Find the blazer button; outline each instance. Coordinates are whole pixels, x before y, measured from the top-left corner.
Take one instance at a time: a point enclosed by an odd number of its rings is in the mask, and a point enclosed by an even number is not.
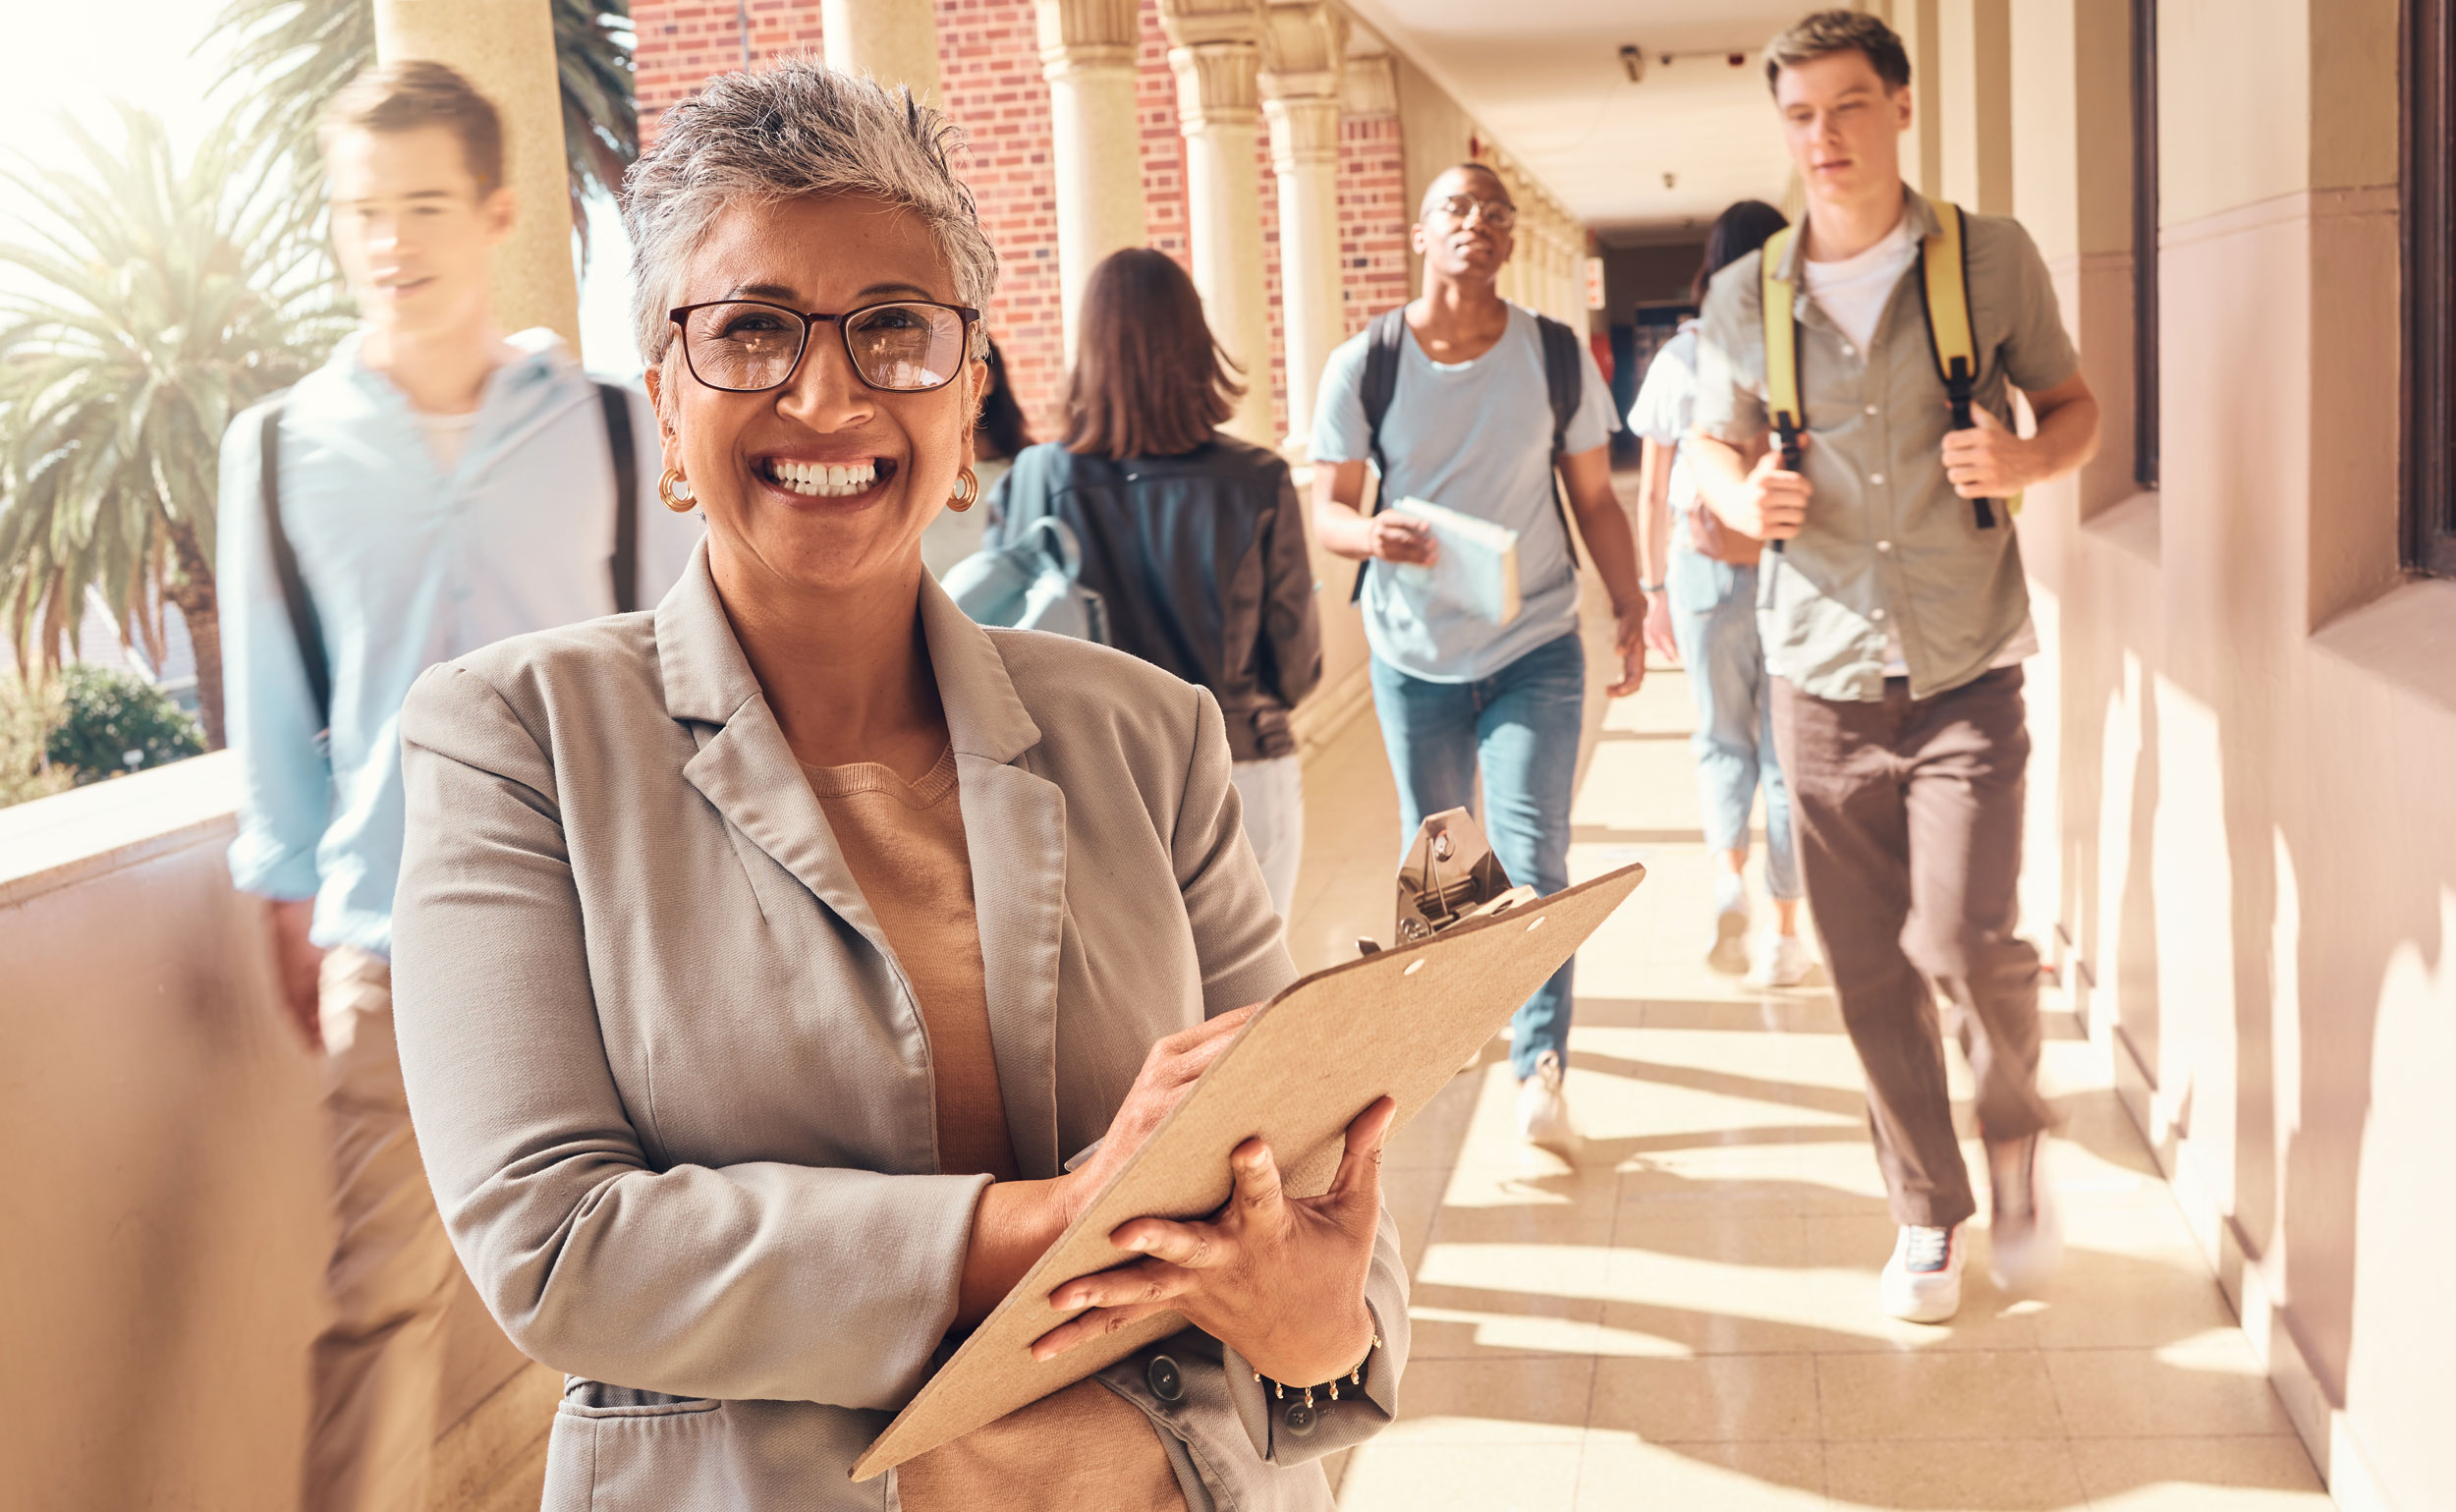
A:
[[[1164,1402],[1175,1403],[1183,1398],[1184,1384],[1179,1366],[1169,1357],[1162,1355],[1154,1357],[1147,1368],[1146,1377],[1150,1390]]]
[[[1314,1430],[1318,1420],[1318,1409],[1298,1400],[1289,1402],[1282,1416],[1283,1426],[1291,1435],[1300,1438],[1308,1436]]]

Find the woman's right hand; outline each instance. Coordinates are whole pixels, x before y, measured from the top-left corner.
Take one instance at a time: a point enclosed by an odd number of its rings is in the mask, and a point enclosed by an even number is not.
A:
[[[1099,1145],[1088,1159],[1059,1180],[1066,1186],[1063,1204],[1068,1223],[1101,1191],[1223,1051],[1260,1005],[1252,1005],[1214,1017],[1155,1042]]]
[[[998,1182],[988,1186],[976,1209],[958,1287],[957,1323],[968,1327],[986,1317],[1167,1116],[1255,1012],[1258,1004],[1223,1014],[1155,1042],[1097,1148],[1082,1165],[1053,1179]]]

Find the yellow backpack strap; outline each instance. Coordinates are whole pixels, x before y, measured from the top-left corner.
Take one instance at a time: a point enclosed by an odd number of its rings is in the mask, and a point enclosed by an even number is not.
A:
[[[1784,469],[1796,472],[1802,464],[1801,438],[1805,431],[1805,414],[1799,379],[1797,327],[1794,306],[1794,285],[1777,273],[1795,232],[1787,226],[1769,237],[1760,251],[1760,290],[1767,409],[1778,439]],[[1777,539],[1770,543],[1775,554],[1784,553],[1785,541]]]
[[[1921,287],[1935,365],[1951,402],[1953,429],[1974,427],[1974,397],[1980,366],[1968,297],[1965,214],[1957,204],[1937,202],[1938,231],[1923,240]],[[1979,528],[1993,529],[1996,520],[1989,500],[1972,500]],[[2020,502],[2016,497],[2008,506],[2017,513]]]
[[[1786,467],[1796,468],[1799,461],[1799,438],[1806,430],[1799,379],[1797,327],[1794,307],[1794,285],[1777,273],[1795,232],[1787,227],[1774,233],[1761,248],[1760,284],[1767,409],[1784,450]]]

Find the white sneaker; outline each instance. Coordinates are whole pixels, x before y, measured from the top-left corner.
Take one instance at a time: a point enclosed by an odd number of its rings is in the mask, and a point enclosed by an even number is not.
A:
[[[1521,1084],[1518,1105],[1519,1126],[1525,1143],[1564,1153],[1572,1151],[1579,1141],[1570,1121],[1563,1090],[1563,1071],[1557,1052],[1548,1049],[1540,1053],[1535,1073]]]
[[[1799,937],[1770,931],[1759,936],[1756,953],[1745,981],[1748,986],[1758,988],[1783,988],[1797,985],[1805,980],[1814,963]]]
[[[1715,940],[1706,958],[1709,968],[1725,975],[1739,976],[1749,968],[1748,934],[1750,914],[1745,884],[1737,877],[1727,873],[1717,878],[1717,908],[1715,922]]]
[[[2042,1290],[2060,1265],[2064,1247],[2059,1205],[2044,1171],[2044,1135],[2036,1135],[2028,1143],[2027,1160],[2017,1175],[1994,1184],[1990,1229],[1989,1277],[1998,1290],[2011,1297],[2032,1296]]]
[[[1896,1249],[1880,1274],[1880,1302],[1886,1315],[1908,1321],[1939,1324],[1957,1314],[1961,1298],[1964,1250],[1960,1229],[1903,1226],[1898,1233]]]

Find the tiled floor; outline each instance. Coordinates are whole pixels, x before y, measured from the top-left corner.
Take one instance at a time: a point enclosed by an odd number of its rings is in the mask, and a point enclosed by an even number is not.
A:
[[[1349,1512],[1525,1509],[2101,1508],[2138,1512],[2324,1508],[2328,1502],[2091,1048],[2063,1018],[2051,1019],[2044,1081],[2070,1121],[2056,1166],[2071,1221],[2068,1264],[2050,1298],[2008,1306],[1973,1263],[1963,1316],[1943,1328],[1892,1323],[1874,1311],[1876,1273],[1893,1240],[1866,1133],[1856,1061],[1822,988],[1754,995],[1702,966],[1710,882],[1687,743],[1689,692],[1677,671],[1656,670],[1640,696],[1599,711],[1576,810],[1575,876],[1642,859],[1649,879],[1582,956],[1568,1095],[1588,1142],[1574,1163],[1521,1149],[1512,1132],[1513,1087],[1498,1043],[1401,1136],[1386,1180],[1414,1273],[1414,1348],[1399,1424],[1332,1468]],[[1303,966],[1338,960],[1363,932],[1388,937],[1396,805],[1369,713],[1308,765],[1308,856],[1291,937]]]

